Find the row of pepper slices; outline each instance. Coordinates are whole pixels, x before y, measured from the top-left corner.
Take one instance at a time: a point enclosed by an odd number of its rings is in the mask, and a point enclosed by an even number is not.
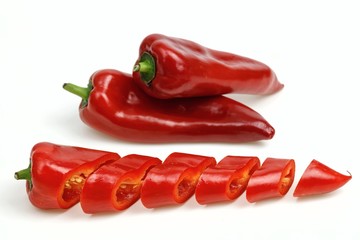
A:
[[[273,139],[276,130],[259,113],[247,106],[223,95],[231,93],[266,95],[280,91],[284,85],[279,82],[273,70],[262,62],[230,53],[210,49],[188,40],[152,33],[141,42],[139,56],[134,65],[132,75],[113,69],[104,69],[93,73],[86,88],[69,83],[63,85],[64,89],[81,97],[79,112],[81,120],[90,127],[104,133],[126,141],[154,143],[171,142],[230,142],[239,143]],[[66,209],[79,202],[84,212],[89,213],[126,209],[140,198],[145,207],[150,208],[183,203],[195,193],[196,200],[200,204],[234,200],[246,190],[246,197],[249,202],[256,202],[264,199],[284,196],[292,185],[295,173],[295,162],[291,159],[267,158],[261,166],[258,157],[228,156],[217,163],[213,157],[201,156],[183,153],[172,153],[163,162],[157,158],[133,154],[121,157],[116,153],[78,147],[60,145],[44,142],[35,145],[32,150],[30,164],[28,168],[15,173],[15,179],[26,179],[27,193],[32,204],[43,209],[61,208]],[[351,176],[343,175],[314,160],[305,171],[292,195],[299,197],[330,192],[340,187],[350,180]]]
[[[249,156],[227,156],[217,163],[213,157],[176,152],[170,154],[163,162],[155,157],[133,154],[120,157],[117,153],[72,146],[59,145],[47,142],[42,142],[35,145],[31,152],[31,164],[28,168],[15,173],[15,178],[28,180],[26,185],[29,198],[33,205],[42,209],[67,209],[79,202],[83,211],[89,214],[104,212],[125,210],[140,199],[145,208],[152,208],[185,203],[194,193],[197,202],[201,205],[236,200],[246,189],[246,199],[251,203],[271,198],[282,197],[288,192],[293,183],[295,175],[295,161],[291,159],[268,158],[260,165],[259,157]],[[331,192],[339,188],[351,179],[351,175],[343,175],[314,159],[304,172],[293,193],[293,197],[302,197]]]

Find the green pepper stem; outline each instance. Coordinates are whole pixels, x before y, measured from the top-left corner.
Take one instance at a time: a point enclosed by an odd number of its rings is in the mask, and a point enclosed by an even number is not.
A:
[[[135,64],[133,68],[133,72],[139,72],[141,67],[140,68],[140,63],[136,63],[138,64]]]
[[[64,83],[63,86],[64,89],[80,97],[84,100],[86,101],[88,99],[89,95],[89,88],[80,87],[74,84],[70,83]]]
[[[29,180],[30,182],[31,178],[31,174],[30,165],[28,168],[21,170],[17,172],[15,172],[14,176],[16,180]]]
[[[156,66],[154,57],[149,53],[147,52],[145,52],[141,55],[140,59],[137,64],[134,65],[133,72],[139,72],[140,74],[141,79],[146,85],[150,85],[150,84],[155,77],[156,70]]]
[[[140,72],[145,73],[151,71],[152,71],[152,64],[149,62],[146,61],[142,62],[137,62],[139,63],[135,65],[133,71],[136,72]]]

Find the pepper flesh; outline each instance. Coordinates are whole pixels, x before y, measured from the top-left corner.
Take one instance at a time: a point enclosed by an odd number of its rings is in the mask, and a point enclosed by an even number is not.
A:
[[[215,158],[211,157],[189,154],[175,152],[169,155],[163,164],[156,166],[149,171],[144,181],[141,191],[141,203],[147,208],[153,208],[184,203],[186,201],[193,195],[199,178],[202,172],[207,168],[216,164]]]
[[[129,141],[155,143],[172,142],[247,142],[270,139],[274,136],[275,130],[261,115],[250,108],[234,100],[223,96],[164,100],[155,99],[149,96],[136,86],[130,75],[116,70],[107,69],[96,72],[92,75],[88,88],[81,88],[71,84],[64,84],[65,89],[82,97],[82,101],[79,108],[80,117],[84,123],[95,129],[123,140]]]
[[[293,196],[296,197],[303,197],[307,196],[323,194],[328,193],[340,188],[348,182],[352,177],[351,175],[344,175],[336,171],[316,160],[312,160],[311,162],[304,172],[299,181],[294,191]]]
[[[192,41],[158,34],[151,34],[143,39],[139,49],[139,57],[134,65],[133,76],[136,83],[148,94],[154,97],[163,99],[170,98],[183,98],[188,97],[218,95],[230,93],[261,94],[271,94],[283,89],[283,84],[279,82],[273,70],[265,64],[258,61],[231,53],[210,49]]]
[[[258,169],[260,165],[260,160],[256,157],[231,156],[227,156],[220,161],[216,166],[207,168],[200,177],[195,193],[196,199],[199,204],[206,204],[225,201],[233,200],[239,197],[245,190],[249,180],[254,171]]]
[[[26,179],[26,189],[30,202],[35,206],[42,209],[58,209],[56,208],[66,209],[76,204],[79,200],[83,185],[88,176],[102,165],[106,163],[114,161],[118,159],[119,155],[115,153],[103,151],[72,146],[59,145],[47,142],[42,142],[37,144],[31,149],[30,168],[15,173],[15,179]]]
[[[155,166],[161,164],[161,161],[157,158],[134,154],[130,154],[116,161],[101,167],[88,178],[85,183],[82,191],[80,201],[83,212],[91,214],[101,212],[116,211],[123,210],[129,207],[137,201],[140,197],[140,190],[144,179],[148,171]]]
[[[285,195],[289,190],[294,180],[295,174],[295,164],[294,160],[290,159],[267,158],[258,170],[256,170],[250,178],[246,192],[246,198],[250,203],[272,198],[281,197]]]

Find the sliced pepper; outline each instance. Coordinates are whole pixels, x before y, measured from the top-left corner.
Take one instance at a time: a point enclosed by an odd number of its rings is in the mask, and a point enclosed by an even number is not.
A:
[[[351,175],[344,175],[323,164],[316,160],[312,160],[311,162],[304,172],[299,181],[297,185],[293,194],[294,197],[303,197],[307,196],[323,194],[331,192],[341,187],[347,183],[352,177]]]
[[[110,164],[104,165],[91,175],[86,181],[84,185],[80,200],[81,206],[85,213],[93,213],[124,210],[129,207],[137,201],[140,197],[140,190],[144,179],[149,169],[161,163],[161,160],[157,158],[140,155],[132,154],[124,157]]]
[[[263,162],[261,167],[257,170],[254,173],[250,178],[246,192],[246,197],[249,202],[255,202],[266,199],[280,197],[284,196],[289,190],[294,180],[295,174],[295,164],[294,160],[290,159],[268,158]]]
[[[79,201],[80,196],[85,180],[97,169],[102,165],[116,160],[120,158],[118,154],[110,152],[72,146],[59,145],[47,142],[42,142],[37,144],[32,148],[30,160],[30,166],[26,169],[19,171],[15,173],[15,178],[19,180],[21,179],[26,180],[26,189],[30,202],[35,206],[42,209],[54,209],[58,208],[65,209],[69,208],[74,205]]]
[[[147,208],[154,208],[169,205],[180,204],[185,202],[194,194],[197,183],[200,176],[205,169],[216,164],[215,158],[211,157],[190,154],[182,153],[171,153],[166,159],[163,164],[156,166],[149,171],[144,181],[141,191],[141,200],[143,205]]]
[[[260,160],[256,157],[232,156],[225,156],[216,166],[207,168],[200,177],[195,194],[196,199],[199,204],[205,204],[233,200],[239,197],[245,190],[251,175],[260,167]]]

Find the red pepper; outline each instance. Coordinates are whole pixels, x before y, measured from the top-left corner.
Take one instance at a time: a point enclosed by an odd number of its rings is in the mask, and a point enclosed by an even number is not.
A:
[[[194,193],[199,178],[202,172],[208,167],[216,165],[216,160],[212,157],[203,156],[181,153],[171,153],[163,164],[156,166],[149,171],[143,183],[141,191],[141,201],[146,208],[154,208],[168,205],[181,204],[188,200]]]
[[[293,194],[294,197],[301,197],[322,194],[328,193],[333,191],[341,187],[347,183],[352,177],[351,175],[344,175],[332,169],[316,160],[312,160],[301,177],[297,185]]]
[[[216,166],[207,168],[200,177],[195,193],[196,199],[199,204],[207,204],[217,202],[233,200],[239,197],[245,190],[251,175],[260,167],[260,160],[256,157],[226,156]]]
[[[58,145],[46,142],[36,144],[32,149],[29,168],[19,171],[15,173],[15,179],[27,179],[26,186],[29,199],[34,206],[44,209],[51,209],[60,208],[65,209],[69,208],[78,202],[83,185],[88,176],[102,165],[118,159],[119,155],[115,153],[85,148],[70,146]]]
[[[161,161],[157,158],[133,154],[131,154],[109,164],[103,166],[90,176],[87,179],[84,185],[80,200],[81,206],[85,213],[92,213],[123,210],[129,207],[137,201],[140,197],[140,191],[142,184],[147,172],[153,167],[161,163]]]
[[[157,98],[176,98],[217,95],[231,93],[262,94],[269,94],[274,93],[283,88],[283,84],[279,82],[275,74],[270,67],[258,61],[248,58],[230,53],[210,49],[188,40],[166,36],[159,34],[153,34],[146,37],[142,42],[139,49],[139,57],[134,66],[133,75],[135,82],[146,92],[150,95]]]
[[[246,192],[246,197],[249,202],[255,202],[266,199],[284,196],[289,190],[293,182],[295,174],[295,162],[291,159],[287,159],[267,158],[259,169],[255,171],[253,175],[250,178]]]
[[[234,100],[223,96],[164,100],[155,99],[149,96],[136,86],[130,75],[114,70],[101,70],[93,74],[87,88],[78,87],[72,84],[64,84],[65,89],[82,97],[82,101],[79,108],[80,116],[83,122],[100,131],[124,140],[140,142],[239,142],[244,142],[271,139],[275,132],[273,127],[258,113],[246,106]]]

